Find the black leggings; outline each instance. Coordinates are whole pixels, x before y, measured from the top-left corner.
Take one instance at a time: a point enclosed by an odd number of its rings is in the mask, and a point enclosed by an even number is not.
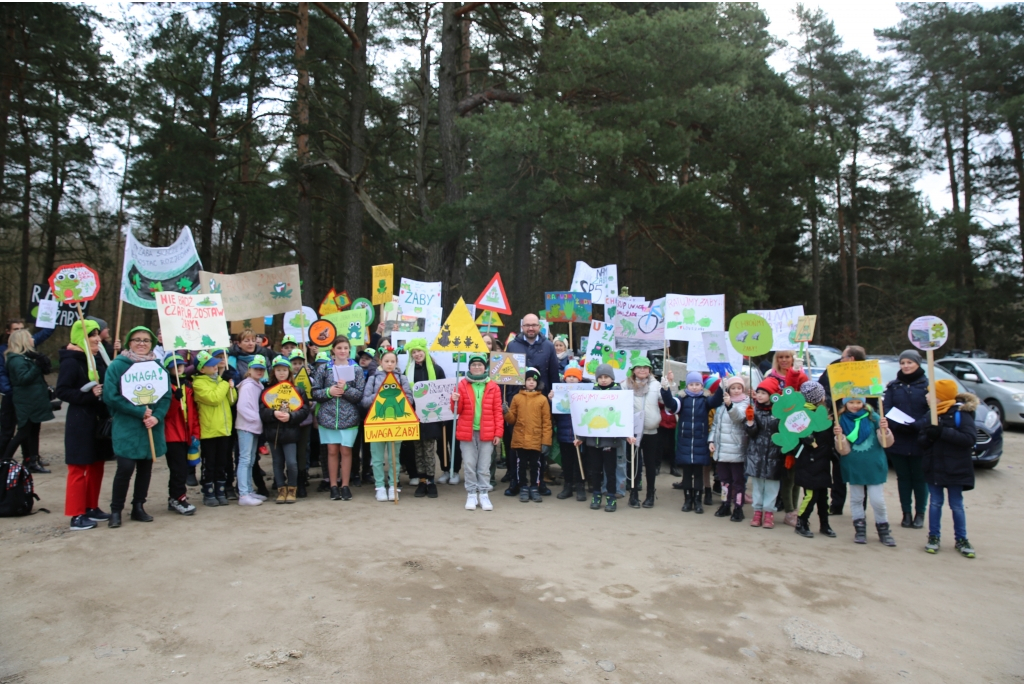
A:
[[[3,455],[3,461],[12,460],[15,453],[20,445],[22,448],[23,459],[32,458],[39,456],[39,437],[41,424],[29,421],[23,426],[19,427],[13,437],[8,443]]]
[[[606,480],[609,497],[614,497],[617,486],[616,470],[617,456],[617,450],[615,446],[605,447],[587,446],[585,466],[588,472],[587,477],[591,488],[597,493],[601,493],[602,483],[602,477]]]
[[[682,488],[684,491],[689,490],[698,490],[703,488],[703,465],[687,464],[680,465],[682,472]]]
[[[817,488],[810,490],[805,488],[803,500],[798,504],[799,518],[806,524],[809,520],[813,508],[817,505],[818,516],[821,529],[824,530],[829,527],[828,512],[829,508],[828,503],[828,488]]]
[[[183,499],[187,495],[186,482],[188,471],[188,442],[166,442],[166,461],[169,472],[168,489],[169,498],[177,500]]]
[[[135,480],[132,504],[142,504],[146,502],[152,473],[153,461],[148,457],[141,459],[130,459],[122,457],[116,457],[117,465],[113,483],[111,503],[111,511],[118,512],[123,510],[132,476],[135,472]]]
[[[655,478],[658,468],[661,455],[658,435],[649,434],[643,435],[640,443],[636,448],[635,463],[632,484],[627,479],[627,488],[638,490],[640,485],[641,467],[645,473],[646,488],[648,493],[654,493]],[[631,455],[627,451],[627,472],[628,474]],[[627,446],[627,450],[632,449]]]
[[[577,452],[578,448],[571,442],[559,442],[562,462],[562,472],[565,484],[568,485],[582,484],[584,481],[583,475],[580,471],[580,462],[582,455]]]
[[[228,471],[232,464],[232,456],[234,441],[233,436],[223,436],[199,440],[200,444],[202,472],[200,482],[204,485],[220,482],[225,483],[228,479]]]

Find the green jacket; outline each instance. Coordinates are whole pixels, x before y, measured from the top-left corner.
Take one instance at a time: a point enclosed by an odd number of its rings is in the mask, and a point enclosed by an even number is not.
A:
[[[12,398],[16,413],[19,428],[24,426],[29,422],[40,423],[54,419],[50,404],[48,388],[42,373],[32,360],[21,354],[11,354],[6,359],[7,371],[12,388]]]
[[[198,410],[201,434],[201,439],[205,439],[228,436],[232,435],[233,423],[231,413],[231,407],[237,400],[237,392],[230,388],[229,382],[218,376],[212,378],[198,372],[193,379],[193,392]]]
[[[134,364],[125,355],[119,355],[111,361],[103,381],[103,399],[110,411],[112,418],[112,441],[114,454],[119,457],[139,460],[152,459],[148,432],[142,421],[147,407],[135,405],[121,395],[121,376]],[[166,455],[165,429],[163,423],[171,401],[171,394],[169,391],[154,404],[149,405],[153,415],[160,421],[152,430],[152,434],[156,457]]]

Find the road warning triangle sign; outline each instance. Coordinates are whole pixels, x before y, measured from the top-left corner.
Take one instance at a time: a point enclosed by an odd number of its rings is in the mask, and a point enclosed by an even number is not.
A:
[[[364,433],[366,442],[384,442],[419,439],[419,422],[412,403],[393,373],[387,373],[364,420]]]
[[[481,334],[475,325],[472,317],[463,299],[461,297],[441,327],[440,331],[430,347],[431,352],[475,352],[488,353]]]
[[[497,313],[491,311],[483,310],[477,317],[475,323],[479,326],[488,326],[492,327],[497,326],[504,326],[503,321]]]
[[[479,296],[475,303],[477,309],[488,310],[511,316],[511,310],[508,304],[508,299],[499,273],[495,273],[492,279]]]
[[[305,366],[295,375],[294,384],[295,386],[301,388],[305,394],[307,398],[311,397],[312,384]]]

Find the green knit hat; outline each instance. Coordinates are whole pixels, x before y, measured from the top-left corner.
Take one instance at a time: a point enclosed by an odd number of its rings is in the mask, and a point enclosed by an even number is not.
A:
[[[100,326],[97,322],[87,319],[75,321],[71,327],[70,336],[70,343],[88,352],[89,347],[86,339],[91,331],[100,330]]]

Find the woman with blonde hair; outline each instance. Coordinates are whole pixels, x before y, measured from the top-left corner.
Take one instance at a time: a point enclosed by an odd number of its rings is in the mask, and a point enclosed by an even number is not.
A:
[[[44,376],[52,371],[50,360],[35,351],[33,337],[27,330],[21,329],[11,333],[5,355],[8,376],[12,387],[12,398],[17,418],[17,431],[4,452],[2,461],[10,461],[19,446],[23,446],[24,466],[30,471],[36,473],[50,473],[39,464],[39,436],[41,423],[54,419],[50,403],[49,392]]]

